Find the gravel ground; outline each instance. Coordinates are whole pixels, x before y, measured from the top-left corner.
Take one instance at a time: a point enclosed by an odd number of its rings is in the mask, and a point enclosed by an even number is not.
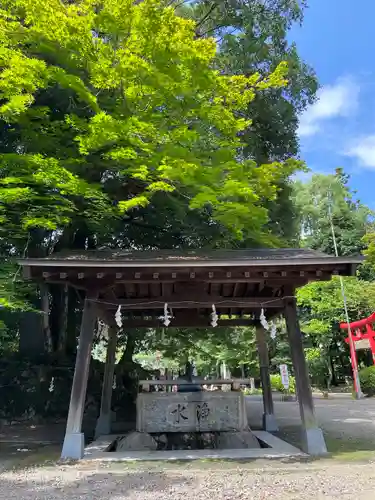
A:
[[[126,467],[115,464],[107,468],[100,466],[93,470],[93,466],[62,466],[51,468],[44,468],[15,472],[7,472],[0,475],[0,498],[10,500],[61,500],[96,499],[119,500],[197,500],[210,499],[221,500],[266,499],[289,500],[320,499],[369,500],[374,498],[375,472],[372,466],[347,464],[329,464],[324,461],[307,464],[264,464],[261,468],[246,464],[235,466],[230,463],[199,464],[179,466],[152,466],[148,469],[137,466]]]
[[[27,454],[2,451],[0,442],[0,500],[76,500],[80,499],[101,500],[201,500],[205,499],[222,500],[264,499],[293,500],[315,499],[370,500],[375,499],[375,400],[354,401],[346,397],[329,400],[315,400],[317,418],[325,432],[329,448],[338,458],[313,461],[308,463],[283,463],[279,461],[258,461],[240,464],[233,462],[195,462],[179,464],[92,464],[82,462],[78,465],[52,464],[24,469],[26,465],[42,462],[58,456],[60,447],[56,448],[51,456],[51,446],[40,450],[41,456],[34,462],[28,462]],[[292,433],[297,430],[300,423],[298,404],[275,402],[275,412],[286,437],[291,440],[299,438]],[[262,409],[261,401],[254,398],[248,398],[247,403],[250,423],[254,428],[260,425]],[[349,456],[350,462],[342,462],[342,456],[355,450],[367,450],[364,456],[357,455]],[[27,459],[18,463],[13,459],[20,455]],[[8,470],[11,463],[17,463],[18,469]]]

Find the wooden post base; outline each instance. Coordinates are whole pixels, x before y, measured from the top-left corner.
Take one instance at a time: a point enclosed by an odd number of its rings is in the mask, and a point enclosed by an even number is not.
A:
[[[61,457],[61,459],[67,459],[78,460],[83,458],[84,454],[84,444],[85,446],[84,437],[84,433],[66,433],[65,437]]]
[[[275,432],[279,430],[279,428],[274,414],[265,414],[264,412],[262,420],[263,426],[263,430],[269,432]]]
[[[302,448],[304,452],[314,456],[320,456],[328,454],[325,441],[322,430],[317,427],[310,429],[303,429],[302,434]]]
[[[95,437],[96,439],[100,437],[100,436],[107,435],[111,434],[111,414],[101,414],[98,419],[95,430]]]
[[[296,381],[297,393],[302,424],[302,443],[303,451],[312,455],[325,455],[327,450],[323,434],[317,423],[314,410],[314,405],[308,372],[303,346],[302,336],[298,319],[296,302],[295,298],[291,299],[285,299],[285,308],[284,312],[287,328]]]

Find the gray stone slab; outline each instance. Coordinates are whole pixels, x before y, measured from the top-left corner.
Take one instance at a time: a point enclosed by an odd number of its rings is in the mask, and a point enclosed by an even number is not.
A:
[[[290,456],[308,456],[297,448],[283,440],[266,431],[252,431],[253,434],[261,441],[267,445],[272,449],[272,453],[279,453]]]
[[[119,437],[118,435],[104,436],[86,447],[84,459],[96,461],[156,461],[191,460],[214,459],[255,459],[259,458],[270,459],[277,459],[295,457],[307,457],[307,455],[297,448],[265,431],[253,431],[254,435],[270,447],[270,448],[213,450],[182,450],[150,451],[141,451],[109,452],[107,451],[112,442]]]
[[[241,392],[207,392],[203,391],[188,393],[142,393],[137,396],[137,431],[151,433],[176,432],[199,432],[222,431],[240,431],[248,428],[244,397]]]
[[[220,450],[185,450],[163,451],[136,452],[110,453],[100,453],[90,456],[84,456],[85,460],[93,461],[108,462],[159,461],[180,461],[203,460],[236,460],[269,459],[281,459],[286,458],[307,456],[300,452],[292,455],[288,453],[278,452],[268,448],[262,448],[258,449],[242,449]]]

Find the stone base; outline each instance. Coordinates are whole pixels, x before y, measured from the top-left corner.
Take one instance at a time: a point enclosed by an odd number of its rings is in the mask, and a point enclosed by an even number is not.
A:
[[[258,440],[251,431],[243,431],[239,432],[221,432],[217,440],[217,445],[218,449],[253,449],[260,448],[260,444]]]
[[[71,433],[65,435],[65,437],[61,457],[61,459],[69,459],[78,460],[84,457],[84,447],[85,441],[83,433]]]
[[[309,429],[303,430],[302,441],[302,450],[310,455],[319,456],[325,455],[328,453],[325,441],[322,430],[319,428]]]
[[[113,451],[113,444],[119,440],[119,436],[115,434],[104,437],[88,445],[85,451],[85,460],[105,462],[115,462],[154,461],[201,460],[216,459],[225,460],[230,459],[234,460],[255,459],[259,458],[266,459],[300,457],[308,457],[305,453],[273,435],[265,431],[253,431],[254,436],[262,443],[264,443],[265,447],[252,448],[222,449],[201,449],[197,450],[191,449],[187,450],[177,449],[172,450],[140,451],[127,451],[119,452]]]
[[[111,416],[109,415],[100,415],[97,421],[95,431],[95,438],[97,438],[101,436],[110,434],[111,432]]]
[[[121,439],[117,444],[116,448],[116,452],[133,451],[153,451],[157,450],[157,443],[155,439],[147,433],[137,432],[132,432]]]
[[[268,432],[275,432],[279,430],[279,428],[274,414],[263,414],[263,420],[262,418],[263,426],[263,430],[267,431]]]

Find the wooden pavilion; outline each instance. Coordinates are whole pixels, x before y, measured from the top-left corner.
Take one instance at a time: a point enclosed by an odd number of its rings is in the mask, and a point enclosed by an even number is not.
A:
[[[117,330],[114,318],[117,309],[121,304],[123,329],[164,326],[160,319],[164,312],[165,303],[173,312],[170,327],[211,327],[211,316],[214,304],[219,326],[256,325],[264,408],[263,423],[265,430],[277,430],[271,391],[266,333],[259,322],[260,310],[264,310],[267,319],[281,314],[285,316],[296,380],[297,392],[302,423],[304,452],[315,454],[326,453],[324,437],[316,421],[311,390],[297,314],[295,289],[311,281],[331,279],[332,275],[354,275],[357,265],[363,260],[359,257],[334,257],[306,249],[260,249],[256,250],[178,251],[124,251],[104,250],[52,255],[48,258],[20,260],[25,278],[48,284],[48,283],[72,286],[85,296],[83,313],[62,458],[83,458],[84,442],[82,423],[94,330],[98,317],[109,325],[109,341],[102,393],[101,409],[96,431],[100,436],[111,432],[111,402]]]

